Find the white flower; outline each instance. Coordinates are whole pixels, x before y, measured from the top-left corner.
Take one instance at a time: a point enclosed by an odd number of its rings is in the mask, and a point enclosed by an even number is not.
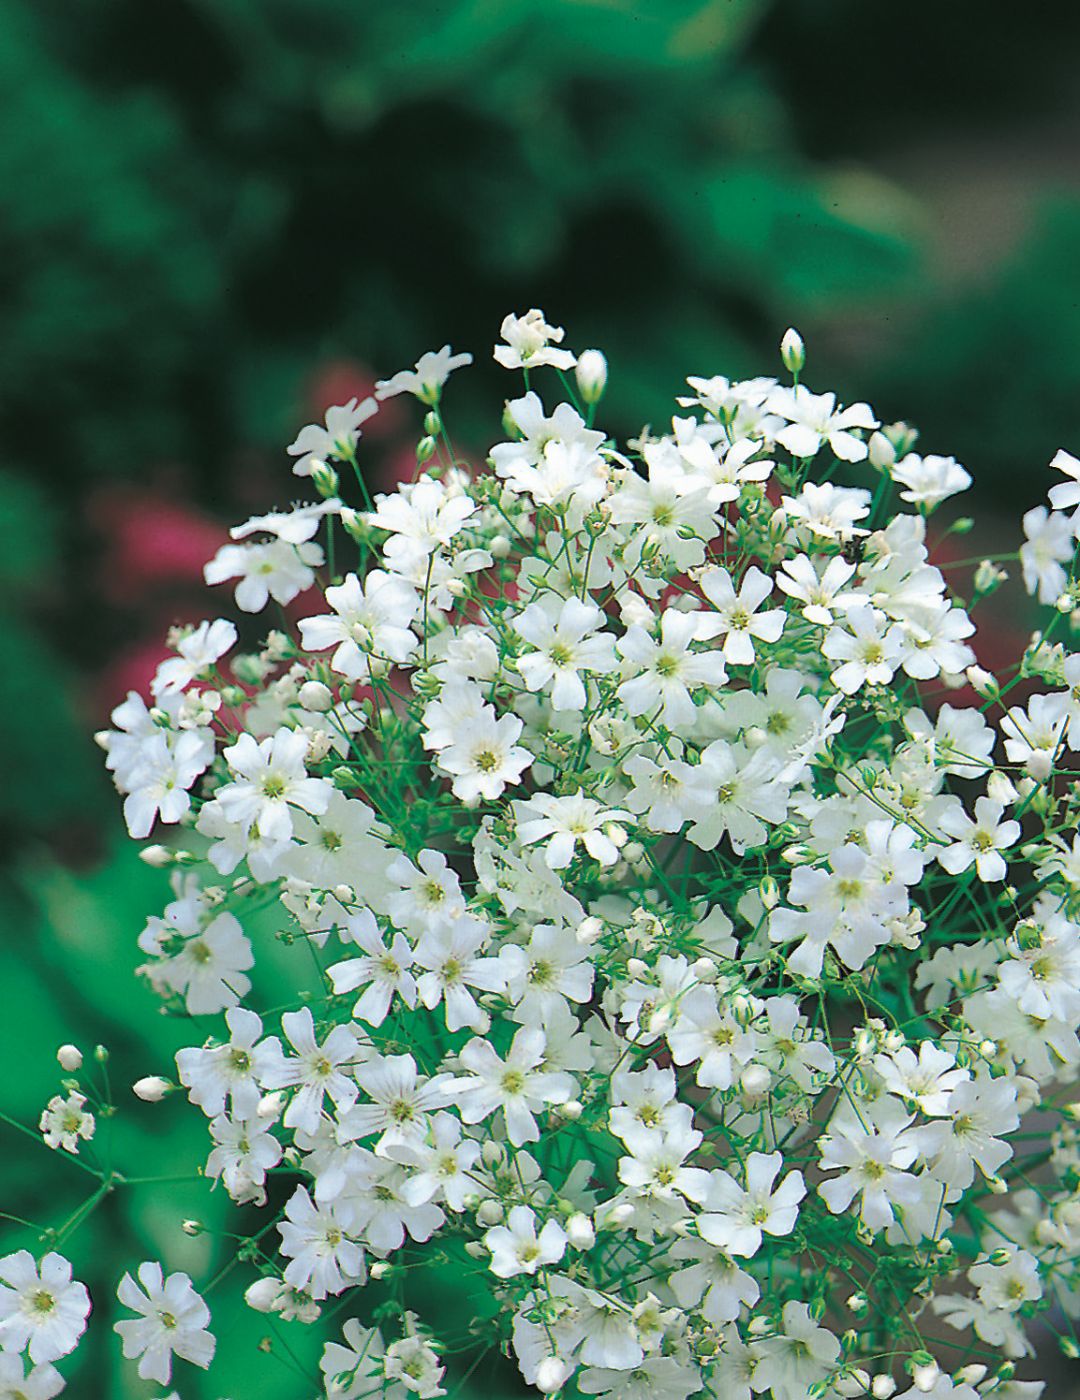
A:
[[[385,1350],[383,1340],[377,1329],[364,1329],[357,1318],[348,1318],[342,1329],[345,1344],[331,1341],[326,1343],[320,1361],[320,1368],[324,1376],[324,1387],[328,1400],[359,1400],[364,1397],[385,1393],[392,1398],[393,1392],[383,1390],[384,1382],[383,1359]]]
[[[881,1077],[887,1090],[917,1107],[925,1116],[940,1116],[949,1114],[952,1091],[970,1077],[968,1071],[957,1067],[954,1055],[929,1041],[922,1041],[918,1048],[918,1054],[906,1045],[890,1054],[877,1054],[873,1066]]]
[[[874,1231],[882,1229],[894,1220],[894,1205],[902,1207],[918,1198],[918,1183],[907,1170],[919,1154],[919,1140],[911,1130],[913,1116],[905,1113],[893,1100],[877,1105],[874,1113],[864,1107],[860,1118],[847,1105],[833,1116],[826,1135],[820,1140],[822,1170],[841,1170],[842,1174],[819,1183],[818,1192],[833,1215],[843,1213],[859,1196],[861,1219]]]
[[[799,1203],[805,1197],[806,1189],[801,1172],[796,1170],[787,1173],[778,1187],[773,1188],[784,1162],[780,1151],[767,1154],[752,1152],[747,1157],[745,1167],[746,1187],[742,1188],[728,1172],[721,1170],[711,1172],[703,1213],[698,1218],[698,1233],[709,1243],[734,1255],[751,1257],[761,1248],[763,1233],[775,1236],[791,1234],[797,1220]]]
[[[781,503],[791,521],[802,526],[814,536],[828,540],[847,540],[858,534],[866,534],[856,523],[870,514],[871,493],[865,489],[839,487],[832,483],[818,483],[808,480],[802,487],[797,497],[783,496]]]
[[[1037,694],[1032,696],[1026,709],[1019,706],[1011,706],[1000,722],[1006,754],[1010,762],[1022,764],[1031,777],[1041,782],[1049,778],[1069,719],[1068,698],[1062,691],[1047,695]]]
[[[1016,1086],[1007,1079],[992,1079],[984,1069],[975,1076],[960,1083],[952,1090],[949,1115],[909,1131],[908,1136],[914,1135],[920,1153],[929,1163],[929,1170],[935,1179],[951,1187],[967,1188],[973,1180],[975,1165],[987,1177],[996,1173],[1013,1154],[1013,1147],[1002,1138],[1016,1130],[1019,1124]]]
[[[754,1390],[771,1394],[774,1400],[803,1400],[814,1385],[826,1377],[840,1359],[840,1343],[830,1331],[816,1324],[806,1304],[791,1299],[782,1307],[783,1332],[760,1343],[759,1360],[753,1372]]]
[[[354,1034],[345,1026],[333,1026],[321,1044],[316,1040],[312,1012],[306,1007],[298,1011],[282,1015],[282,1028],[296,1054],[293,1058],[284,1056],[276,1037],[269,1042],[275,1058],[263,1071],[262,1084],[270,1089],[295,1088],[299,1091],[291,1097],[283,1119],[285,1126],[298,1128],[310,1133],[317,1131],[324,1098],[327,1094],[339,1109],[347,1109],[355,1102],[358,1092],[356,1081],[341,1068],[353,1064],[358,1056],[359,1044]]]
[[[509,1141],[516,1147],[539,1140],[540,1134],[534,1115],[546,1104],[566,1103],[574,1091],[574,1080],[564,1072],[547,1072],[543,1068],[546,1039],[543,1031],[534,1027],[522,1027],[516,1034],[505,1058],[500,1058],[490,1043],[477,1039],[471,1040],[460,1053],[461,1065],[468,1073],[457,1081],[456,1087],[461,1092],[460,1111],[465,1123],[479,1123],[501,1109]]]
[[[464,914],[450,924],[434,927],[422,938],[415,951],[416,966],[425,969],[416,980],[421,1002],[430,1011],[443,1001],[447,1029],[454,1032],[467,1026],[479,1032],[487,1031],[490,1019],[477,1002],[472,991],[495,992],[505,989],[505,973],[498,958],[478,955],[489,940],[489,929],[483,921]]]
[[[693,823],[687,838],[704,851],[714,849],[725,833],[737,855],[749,847],[762,844],[767,838],[767,823],[783,822],[787,814],[788,789],[781,779],[779,760],[764,747],[749,752],[742,746],[717,740],[702,751],[699,769],[700,777],[688,814]]]
[[[1051,467],[1062,472],[1065,476],[1072,479],[1052,486],[1049,492],[1049,500],[1055,511],[1064,511],[1076,506],[1080,506],[1080,460],[1065,450],[1060,448],[1050,463]]]
[[[232,540],[242,540],[255,533],[270,534],[278,540],[296,546],[300,546],[313,539],[326,516],[340,514],[342,502],[335,498],[307,505],[296,505],[287,511],[272,511],[263,515],[252,517],[242,524],[231,528],[229,533]]]
[[[568,351],[552,348],[563,341],[564,329],[547,324],[542,311],[534,308],[521,317],[509,313],[503,320],[500,332],[506,344],[494,346],[493,355],[498,364],[508,369],[528,369],[549,365],[564,371],[574,368],[577,358]]]
[[[147,837],[158,819],[169,825],[179,822],[191,808],[189,790],[208,766],[212,756],[212,742],[200,731],[186,731],[171,737],[158,730],[149,740],[143,742],[138,759],[126,775],[125,782],[128,792],[124,805],[124,816],[130,835],[136,839]]]
[[[208,1124],[215,1145],[207,1158],[206,1175],[212,1178],[221,1178],[231,1198],[238,1203],[265,1204],[266,1196],[264,1188],[266,1173],[281,1161],[283,1147],[271,1133],[259,1130],[264,1126],[259,1119],[230,1119],[222,1113]]]
[[[515,664],[530,692],[550,689],[552,707],[557,710],[583,710],[586,704],[587,690],[580,673],[607,674],[617,668],[614,637],[602,631],[606,616],[595,604],[572,597],[562,600],[547,594],[526,606],[514,621],[515,630],[534,650],[518,658]]]
[[[57,1095],[51,1098],[41,1116],[39,1127],[45,1142],[52,1149],[60,1148],[77,1155],[79,1141],[92,1139],[95,1129],[95,1121],[93,1115],[83,1109],[87,1098],[78,1092],[71,1092],[66,1097]]]
[[[879,426],[868,405],[861,403],[837,410],[835,394],[814,395],[803,384],[791,388],[776,388],[767,401],[767,409],[787,420],[788,425],[775,433],[775,440],[795,457],[812,459],[826,442],[834,455],[844,461],[861,462],[867,457],[866,443],[854,434],[851,429],[871,430]]]
[[[406,1006],[414,1007],[417,1000],[417,984],[412,971],[413,949],[401,933],[395,933],[389,946],[385,944],[374,918],[368,910],[348,920],[349,939],[365,953],[363,957],[346,959],[330,966],[327,970],[335,995],[344,995],[361,987],[365,989],[352,1010],[353,1017],[377,1028],[385,1021],[395,996]]]
[[[772,580],[752,565],[744,575],[737,595],[727,569],[710,569],[701,577],[701,589],[717,611],[698,614],[698,636],[701,641],[724,636],[723,655],[730,664],[752,665],[756,659],[754,641],[777,642],[783,630],[785,615],[782,609],[774,609],[761,613],[756,611],[772,592]]]
[[[847,611],[844,625],[831,627],[822,644],[822,653],[830,659],[841,663],[831,674],[832,681],[844,694],[851,695],[865,685],[888,685],[901,661],[903,653],[903,635],[898,623],[890,624],[884,613],[866,606],[860,606]]]
[[[926,508],[930,512],[951,496],[967,490],[972,483],[969,473],[952,457],[929,455],[923,457],[910,452],[892,466],[890,473],[893,479],[908,488],[900,493],[901,499]]]
[[[1022,522],[1026,539],[1019,551],[1024,584],[1029,594],[1037,594],[1039,603],[1053,604],[1068,583],[1068,574],[1064,566],[1072,559],[1076,545],[1071,522],[1062,514],[1048,512],[1045,506],[1038,506],[1025,513]]]
[[[387,1153],[392,1159],[408,1166],[411,1173],[402,1188],[402,1196],[410,1206],[418,1206],[435,1200],[444,1201],[449,1208],[458,1213],[466,1209],[469,1198],[477,1194],[477,1185],[474,1170],[481,1153],[481,1144],[463,1136],[461,1122],[449,1112],[438,1112],[428,1121],[426,1140],[400,1143],[387,1148]]]
[[[448,1392],[438,1385],[446,1370],[439,1362],[438,1355],[428,1340],[421,1336],[411,1334],[390,1344],[387,1348],[384,1360],[384,1375],[390,1385],[399,1384],[407,1394],[416,1394],[422,1400],[443,1396]],[[407,1326],[414,1315],[406,1313]]]
[[[150,687],[155,697],[162,697],[182,691],[195,679],[206,678],[218,660],[234,646],[237,640],[236,628],[231,622],[221,619],[204,621],[176,641],[177,656],[161,662]]]
[[[535,1274],[537,1270],[556,1263],[564,1256],[568,1237],[555,1219],[548,1219],[537,1234],[535,1213],[526,1206],[514,1206],[508,1213],[506,1225],[489,1229],[482,1238],[491,1255],[490,1269],[497,1277],[508,1278],[523,1274]]]
[[[624,672],[628,677],[618,686],[618,696],[632,717],[657,710],[657,718],[668,727],[679,728],[693,721],[695,708],[691,692],[700,688],[722,686],[728,678],[722,654],[717,651],[691,651],[691,644],[697,640],[702,614],[667,608],[660,617],[660,640],[655,640],[644,627],[632,623],[616,646],[625,663]]]
[[[276,1061],[272,1043],[268,1041],[259,1042],[262,1036],[262,1021],[254,1012],[238,1006],[225,1011],[225,1019],[231,1036],[228,1042],[203,1048],[188,1047],[177,1051],[176,1061],[180,1082],[188,1088],[190,1101],[201,1107],[208,1118],[223,1114],[228,1100],[233,1114],[240,1119],[252,1117],[256,1112],[261,1094],[259,1084],[263,1075]]]
[[[286,450],[297,459],[293,466],[294,474],[301,477],[310,476],[316,463],[331,457],[347,460],[353,456],[361,433],[361,425],[377,411],[378,406],[375,399],[369,397],[361,401],[353,397],[345,405],[328,407],[325,415],[324,426],[308,425],[301,429],[293,443]]]
[[[700,1205],[705,1201],[710,1185],[710,1173],[701,1168],[684,1165],[685,1159],[700,1146],[703,1134],[683,1124],[678,1124],[666,1131],[631,1124],[624,1136],[624,1141],[630,1155],[620,1158],[618,1174],[631,1196],[652,1197],[667,1201],[677,1199],[676,1193]]]
[[[803,553],[783,561],[775,580],[778,587],[789,596],[804,604],[800,611],[807,620],[823,626],[832,626],[838,613],[842,614],[867,601],[866,595],[855,590],[846,590],[845,586],[855,575],[855,567],[838,555],[828,559],[822,572],[818,572],[819,559],[815,560]]]
[[[493,801],[501,796],[507,785],[519,783],[526,768],[534,762],[533,755],[525,748],[516,744],[523,731],[523,721],[515,715],[507,714],[497,717],[493,706],[485,705],[469,724],[438,752],[437,766],[453,777],[452,788],[454,795],[467,804],[474,804],[482,800]]]
[[[456,369],[473,363],[473,356],[467,352],[454,354],[449,345],[445,345],[439,350],[422,354],[413,369],[399,371],[387,380],[378,381],[375,386],[375,397],[380,401],[407,391],[426,404],[435,406],[439,401],[442,389],[451,373]]]
[[[458,919],[466,910],[459,879],[442,852],[424,848],[417,855],[415,865],[402,855],[397,856],[388,868],[388,875],[399,888],[387,900],[388,913],[394,925],[415,936],[436,931]]]
[[[687,472],[681,451],[669,441],[644,444],[643,451],[648,468],[648,478],[627,470],[618,477],[618,488],[607,503],[614,523],[635,527],[624,557],[629,568],[636,567],[647,550],[681,570],[700,564],[704,558],[704,543],[717,535],[720,527],[710,500],[707,482],[703,477]]]
[[[429,1078],[418,1074],[416,1063],[410,1054],[376,1056],[355,1070],[356,1081],[366,1100],[355,1104],[339,1116],[338,1141],[345,1142],[381,1134],[375,1150],[380,1155],[389,1155],[389,1149],[403,1144],[422,1141],[427,1132],[428,1114],[447,1105],[452,1097],[448,1087],[451,1076],[444,1074]]]
[[[947,810],[938,821],[943,834],[954,838],[953,844],[936,848],[937,860],[951,874],[960,874],[974,864],[979,879],[985,882],[995,882],[1004,879],[1007,869],[1006,861],[1001,852],[1009,849],[1020,838],[1020,823],[1014,820],[1002,821],[1003,804],[986,797],[976,799],[974,819],[968,817],[959,806]]]
[[[927,1384],[917,1384],[895,1396],[894,1400],[981,1400],[981,1394],[967,1383],[956,1384],[951,1376],[938,1371]],[[1020,1396],[1011,1396],[1006,1382],[1004,1387],[994,1387],[990,1393],[997,1400],[1020,1400]],[[1037,1396],[1033,1393],[1027,1400],[1037,1400]]]
[[[0,1352],[0,1400],[53,1400],[65,1387],[65,1382],[59,1372],[48,1362],[32,1366],[29,1372],[25,1371],[23,1356],[10,1352]]]
[[[390,534],[384,551],[387,558],[398,571],[405,572],[422,561],[425,571],[427,558],[438,550],[447,548],[460,532],[468,526],[477,509],[472,499],[464,493],[451,494],[442,482],[426,476],[411,485],[403,485],[397,493],[379,497],[376,510],[366,516],[368,523]]]
[[[137,1273],[141,1289],[126,1272],[117,1288],[118,1301],[140,1315],[137,1319],[118,1321],[114,1328],[121,1337],[125,1359],[139,1358],[138,1373],[142,1379],[152,1379],[165,1386],[170,1380],[174,1355],[204,1369],[208,1368],[214,1356],[216,1343],[208,1328],[211,1313],[186,1273],[176,1272],[164,1278],[160,1263],[147,1261],[139,1266]]]
[[[968,1278],[978,1289],[980,1301],[987,1307],[1015,1313],[1024,1303],[1041,1298],[1043,1290],[1038,1261],[1028,1250],[1006,1246],[1009,1257],[1004,1263],[987,1260],[972,1266],[968,1271]]]
[[[73,1280],[71,1263],[55,1251],[46,1253],[38,1265],[28,1250],[22,1249],[0,1258],[0,1346],[4,1351],[27,1352],[32,1363],[49,1363],[71,1352],[84,1332],[91,1307],[90,1296],[84,1284]]]
[[[526,846],[546,840],[545,861],[551,869],[560,870],[569,865],[579,842],[594,860],[605,866],[614,864],[626,835],[619,823],[633,821],[630,813],[620,809],[609,808],[580,791],[561,797],[541,792],[527,801],[513,803],[519,841]]]
[[[334,1205],[315,1206],[305,1188],[298,1186],[284,1208],[286,1218],[279,1226],[282,1253],[291,1260],[283,1274],[285,1282],[319,1300],[330,1294],[339,1294],[351,1283],[363,1282],[366,1276],[364,1248],[352,1237],[347,1207],[342,1215]]]
[[[669,1283],[677,1301],[684,1309],[699,1306],[703,1317],[715,1326],[737,1320],[744,1306],[752,1307],[760,1298],[760,1288],[754,1277],[741,1268],[726,1254],[701,1240],[677,1239],[671,1247],[671,1259],[686,1264],[670,1276]]]
[[[315,569],[324,562],[322,547],[312,543],[294,545],[280,539],[267,542],[244,545],[224,545],[204,568],[204,580],[212,586],[236,577],[240,580],[235,589],[235,602],[244,612],[257,613],[264,608],[271,597],[283,607],[315,583]]]
[[[173,955],[144,965],[140,969],[162,995],[177,994],[184,997],[187,1011],[192,1015],[210,1015],[235,1005],[250,989],[251,983],[245,972],[255,964],[252,948],[237,919],[231,913],[221,912],[193,937],[187,939]],[[162,949],[172,943],[167,934],[162,941]],[[140,946],[145,946],[149,940],[140,939]]]
[[[756,1033],[745,1024],[745,1017],[736,1018],[732,1004],[720,1005],[714,987],[698,986],[685,993],[678,1004],[676,1024],[667,1031],[667,1041],[676,1065],[697,1064],[695,1079],[701,1087],[727,1090],[735,1082],[736,1074],[753,1059],[757,1042]],[[754,1010],[754,1003],[748,999],[749,1009]]]
[[[291,808],[298,807],[315,816],[326,811],[333,789],[325,779],[308,777],[306,764],[309,742],[305,732],[282,727],[271,737],[258,742],[249,733],[242,733],[234,744],[224,749],[224,756],[235,779],[218,790],[216,798],[227,820],[241,824],[246,830],[256,825],[262,838],[271,841],[288,841],[294,832]]]
[[[507,943],[500,951],[499,961],[506,974],[507,994],[516,1005],[519,1020],[543,1024],[564,998],[580,1003],[589,1002],[595,974],[586,948],[582,947],[570,929],[541,924],[534,927],[526,947]]]
[[[355,573],[348,574],[342,584],[326,588],[326,600],[334,613],[302,619],[299,623],[303,647],[308,650],[319,651],[335,648],[330,664],[335,671],[349,679],[366,680],[373,674],[382,674],[394,663],[401,664],[409,659],[416,647],[416,638],[410,627],[419,607],[416,591],[400,578],[378,570],[371,570],[362,583]]]

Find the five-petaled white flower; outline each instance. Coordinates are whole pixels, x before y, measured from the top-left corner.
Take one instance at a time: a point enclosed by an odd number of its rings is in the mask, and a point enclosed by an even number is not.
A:
[[[301,429],[293,443],[287,449],[289,454],[297,459],[293,466],[294,474],[302,477],[311,475],[316,464],[331,457],[346,460],[352,457],[361,434],[361,425],[374,415],[378,407],[376,400],[370,397],[360,400],[353,396],[345,405],[328,407],[325,414],[324,425],[310,424]]]
[[[725,1170],[712,1171],[702,1215],[698,1219],[698,1234],[709,1243],[737,1256],[751,1257],[761,1248],[763,1235],[780,1236],[790,1234],[796,1223],[799,1204],[807,1194],[802,1175],[798,1170],[788,1172],[778,1186],[773,1187],[784,1163],[781,1152],[768,1153],[751,1152],[745,1161],[745,1189]]]
[[[85,1330],[91,1306],[90,1296],[84,1284],[73,1279],[71,1263],[57,1252],[46,1252],[39,1265],[28,1250],[22,1249],[0,1259],[0,1346],[4,1351],[27,1352],[33,1363],[50,1363],[72,1351]]]
[[[215,1352],[216,1340],[208,1330],[211,1312],[186,1273],[176,1272],[164,1279],[161,1264],[148,1260],[139,1266],[137,1274],[141,1287],[125,1272],[116,1293],[123,1305],[141,1315],[137,1318],[118,1321],[114,1326],[122,1340],[124,1356],[128,1359],[139,1358],[138,1373],[141,1378],[154,1380],[163,1385],[170,1381],[174,1355],[204,1369],[209,1367]]]

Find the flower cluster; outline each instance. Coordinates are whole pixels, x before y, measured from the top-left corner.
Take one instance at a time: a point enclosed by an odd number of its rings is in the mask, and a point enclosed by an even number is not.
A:
[[[802,340],[784,337],[784,379],[690,378],[670,427],[618,447],[594,422],[608,371],[600,353],[562,349],[563,333],[536,310],[506,319],[494,359],[524,380],[484,461],[452,446],[442,404],[446,378],[470,360],[446,347],[302,431],[289,451],[319,500],[246,521],[207,567],[207,581],[230,586],[238,613],[175,634],[148,701],[130,694],[101,740],[135,838],[178,822],[185,844],[147,848],[149,861],[173,866],[173,900],[141,933],[145,978],[176,1011],[198,1018],[171,1080],[144,1081],[145,1098],[179,1088],[208,1122],[206,1173],[236,1201],[267,1208],[247,1301],[298,1326],[311,1325],[340,1297],[354,1315],[325,1340],[320,1383],[327,1397],[439,1397],[460,1377],[458,1358],[501,1349],[539,1393],[659,1400],[911,1396],[1032,1400],[1042,1383],[1016,1378],[1036,1335],[1057,1332],[1069,1352],[1080,1307],[1080,1128],[1068,1102],[1080,1055],[1080,786],[1070,781],[1080,740],[1080,650],[1072,651],[1080,461],[1058,454],[1065,481],[1024,518],[1021,576],[1048,614],[1017,666],[996,679],[979,666],[973,613],[1006,577],[994,561],[934,562],[939,543],[972,523],[939,527],[937,511],[971,481],[954,458],[916,453],[914,431],[805,387]],[[119,1294],[143,1318],[120,1324],[126,1352],[162,1381],[172,1352],[205,1366],[214,1348],[190,1281],[146,1264]],[[425,412],[415,479],[371,501],[363,479],[361,431],[382,397],[412,393]],[[426,1270],[489,1295],[467,1335],[405,1306],[404,1283]],[[272,1008],[259,991],[268,902],[292,965],[293,1008]],[[41,1124],[51,1144],[73,1152],[90,1131],[78,1095],[51,1103]],[[20,1342],[29,1325],[12,1302],[0,1334]],[[248,619],[275,602],[273,630]]]

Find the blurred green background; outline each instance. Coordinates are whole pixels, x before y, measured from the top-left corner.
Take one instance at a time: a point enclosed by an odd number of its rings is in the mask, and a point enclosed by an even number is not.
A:
[[[4,1113],[32,1124],[60,1078],[52,1057],[59,1042],[106,1043],[122,1113],[112,1123],[120,1169],[182,1174],[205,1153],[202,1120],[179,1103],[142,1107],[126,1088],[138,1075],[166,1071],[190,1028],[162,1016],[134,977],[137,932],[167,899],[166,878],[138,863],[89,736],[129,686],[146,684],[168,624],[207,615],[200,570],[233,520],[288,500],[295,488],[283,449],[302,423],[447,340],[479,361],[453,400],[463,440],[483,445],[508,382],[487,361],[503,313],[541,305],[577,348],[602,345],[613,367],[604,422],[620,432],[664,423],[684,374],[773,372],[779,335],[793,322],[810,342],[807,379],[918,423],[927,450],[956,454],[976,476],[976,508],[1015,519],[1044,492],[1041,470],[1058,445],[1080,450],[1080,7],[1048,0],[1036,12],[997,0],[917,0],[900,8],[850,0],[356,0],[0,0],[0,621],[10,660],[0,673],[2,1013],[17,1072],[5,1074]],[[204,1281],[229,1257],[223,1242],[180,1234],[183,1215],[237,1229],[220,1200],[199,1183],[111,1196],[67,1248],[98,1303],[98,1324],[68,1367],[70,1396],[98,1400],[159,1394],[121,1363],[106,1324],[118,1273],[143,1257],[160,1256]],[[284,1400],[307,1393],[287,1364],[252,1352],[267,1327],[228,1301],[234,1281],[211,1294],[222,1357],[210,1380],[181,1367],[183,1400]],[[56,1226],[80,1204],[90,1177],[5,1129],[4,1196],[9,1212]],[[408,445],[412,413],[395,403],[381,416],[371,455],[375,485],[389,485]],[[493,1371],[479,1389],[495,1397],[514,1388]],[[12,1224],[7,1249],[34,1241]]]

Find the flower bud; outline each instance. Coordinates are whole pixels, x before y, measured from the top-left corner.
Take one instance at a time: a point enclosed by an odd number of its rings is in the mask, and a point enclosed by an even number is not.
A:
[[[954,1375],[954,1380],[959,1383],[975,1386],[983,1380],[988,1372],[988,1367],[981,1363],[972,1363],[961,1368]]]
[[[318,459],[313,459],[311,473],[312,482],[322,499],[330,499],[337,496],[340,483],[337,471],[326,462]]]
[[[626,831],[622,826],[614,822],[607,822],[604,827],[604,833],[617,849],[622,849],[626,844],[628,839]]]
[[[580,1211],[570,1216],[565,1225],[565,1233],[570,1244],[575,1248],[581,1250],[590,1250],[595,1243],[595,1229],[589,1216]]]
[[[575,930],[576,941],[583,946],[589,946],[597,942],[603,933],[603,926],[602,921],[593,915],[584,919]]]
[[[370,1277],[374,1280],[378,1280],[387,1276],[395,1266],[388,1260],[376,1260],[371,1265],[368,1270]]]
[[[638,957],[633,957],[627,960],[626,969],[627,973],[631,978],[638,979],[646,976],[649,970],[648,964]]]
[[[581,1116],[583,1112],[583,1105],[577,1099],[572,1099],[564,1103],[555,1106],[555,1111],[557,1115],[569,1121],[577,1121]]]
[[[499,1168],[505,1165],[506,1159],[506,1152],[501,1144],[489,1139],[483,1143],[481,1150],[481,1157],[484,1165],[490,1169]]]
[[[347,534],[355,541],[359,543],[367,539],[368,529],[361,513],[350,507],[343,507],[339,514],[339,518]]]
[[[771,1085],[772,1077],[770,1070],[764,1065],[751,1063],[743,1072],[740,1078],[740,1090],[746,1098],[753,1100],[759,1099],[767,1093]]]
[[[868,455],[871,465],[880,471],[885,471],[889,469],[897,462],[897,451],[892,441],[882,431],[874,431],[868,441]]]
[[[302,708],[310,712],[324,713],[332,709],[334,702],[333,694],[327,685],[319,681],[310,680],[301,685],[298,695],[299,702]]]
[[[928,1393],[934,1390],[940,1378],[941,1372],[938,1363],[931,1358],[925,1361],[921,1360],[914,1362],[911,1373],[914,1387],[921,1392]]]
[[[466,1242],[465,1247],[465,1251],[473,1258],[479,1260],[487,1260],[488,1254],[484,1246],[478,1241],[471,1240]]]
[[[62,1069],[67,1072],[75,1072],[81,1068],[83,1061],[82,1052],[72,1044],[67,1043],[60,1046],[56,1054],[57,1061]]]
[[[161,1101],[174,1087],[170,1081],[159,1076],[147,1076],[136,1081],[131,1087],[136,1096],[145,1102],[153,1103]]]
[[[497,559],[506,559],[512,551],[512,541],[507,535],[499,533],[492,538],[487,545],[493,557]]]
[[[570,1374],[568,1365],[561,1359],[555,1356],[545,1357],[538,1365],[534,1385],[541,1394],[552,1395],[560,1389]]]
[[[156,869],[168,868],[173,862],[173,852],[166,846],[159,844],[154,844],[142,848],[139,852],[139,858],[146,864]]]
[[[605,391],[608,374],[607,360],[601,351],[594,349],[586,349],[579,356],[575,371],[578,388],[582,398],[587,405],[594,405],[599,401]]]
[[[878,1373],[872,1380],[870,1390],[874,1400],[888,1400],[896,1392],[896,1383],[892,1376],[885,1373]]]
[[[273,1091],[262,1096],[256,1110],[256,1116],[262,1121],[272,1121],[276,1119],[282,1110],[286,1097],[279,1091]]]
[[[434,437],[427,435],[419,440],[416,449],[416,460],[419,465],[423,465],[434,455],[437,450],[437,443]]]
[[[715,981],[718,974],[718,966],[711,957],[703,956],[693,963],[690,970],[699,981],[705,983],[711,983]]]
[[[193,1237],[199,1236],[205,1229],[204,1225],[196,1219],[189,1218],[182,1221],[181,1226],[182,1231],[187,1235]]]
[[[788,328],[782,338],[780,348],[781,361],[786,369],[791,373],[796,375],[801,372],[805,365],[805,346],[802,338],[794,328]]]
[[[499,1225],[503,1219],[504,1213],[502,1205],[496,1199],[488,1198],[481,1202],[476,1217],[479,1224],[485,1227],[491,1227]]]
[[[248,1287],[244,1295],[245,1300],[252,1309],[264,1313],[270,1312],[283,1291],[284,1286],[281,1281],[273,1277],[267,1276],[259,1279]]]
[[[634,1216],[634,1208],[628,1201],[622,1201],[603,1209],[602,1217],[596,1220],[597,1228],[607,1230],[618,1230]]]

